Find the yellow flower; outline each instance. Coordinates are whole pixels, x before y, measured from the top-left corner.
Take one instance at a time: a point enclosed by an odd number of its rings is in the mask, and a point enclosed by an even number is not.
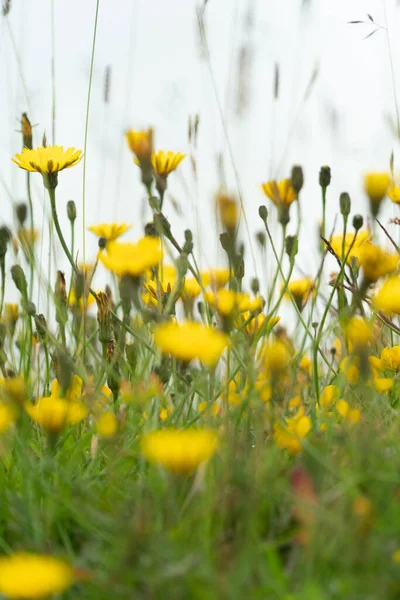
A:
[[[229,282],[230,278],[230,274],[229,269],[223,268],[214,268],[208,270],[201,273],[202,280],[211,282],[210,283],[211,288],[215,291],[225,286]]]
[[[23,169],[32,172],[37,172],[42,174],[45,187],[55,188],[57,185],[58,172],[64,169],[72,167],[79,163],[82,157],[82,151],[74,148],[69,148],[65,150],[63,146],[50,146],[46,147],[39,147],[33,150],[24,147],[21,154],[16,154],[12,161]]]
[[[75,288],[72,287],[69,295],[68,302],[69,306],[75,309],[79,309],[79,312],[82,313],[84,309],[86,310],[96,302],[95,298],[92,294],[88,294],[85,298],[80,297],[78,302],[76,295]]]
[[[51,386],[51,398],[63,398],[70,402],[78,401],[82,398],[82,393],[83,383],[81,378],[77,375],[73,375],[72,380],[70,386],[62,396],[61,393],[62,389],[57,379],[54,379]]]
[[[204,401],[199,404],[198,408],[198,412],[208,416],[213,416],[213,417],[217,416],[220,410],[220,408],[218,402],[214,401],[210,406],[208,402]]]
[[[5,303],[4,312],[5,319],[6,323],[11,323],[16,324],[17,321],[19,317],[19,309],[18,304],[9,303]]]
[[[278,182],[274,180],[262,184],[262,190],[264,193],[278,208],[284,206],[288,207],[296,200],[297,196],[295,190],[291,187],[291,183],[290,179],[285,179]]]
[[[23,228],[18,230],[17,235],[18,241],[24,246],[32,246],[37,240],[39,236],[38,230],[34,229],[27,229]],[[18,242],[16,242],[16,243],[18,247]]]
[[[182,294],[184,299],[194,300],[201,292],[201,287],[198,281],[193,277],[185,277],[184,288]],[[202,280],[203,288],[205,285]]]
[[[62,593],[65,590],[73,583],[74,575],[72,567],[62,560],[51,556],[19,552],[9,556],[0,557],[0,593],[5,596],[12,599],[26,599],[42,598]]]
[[[218,437],[216,432],[212,430],[200,430],[189,429],[185,430],[169,429],[165,429],[152,432],[144,436],[142,441],[141,448],[142,453],[149,462],[162,465],[167,470],[177,474],[189,474],[193,472],[203,463],[209,460],[218,448]]]
[[[225,334],[215,329],[208,327],[196,322],[189,321],[180,325],[174,322],[170,322],[165,324],[160,325],[156,328],[154,338],[156,345],[165,353],[171,354],[175,358],[188,362],[197,358],[205,364],[211,366],[217,362],[221,355],[224,349],[229,343],[229,337]]]
[[[44,397],[34,404],[30,402],[25,403],[25,409],[31,419],[48,431],[58,433],[65,425],[73,425],[77,424],[87,416],[88,410],[81,402],[76,401],[70,402],[62,398],[56,397]]]
[[[217,312],[224,316],[229,316],[235,313],[248,311],[249,312],[253,312],[263,309],[265,302],[261,297],[258,297],[251,299],[249,294],[238,292],[234,292],[233,290],[221,289],[216,292],[205,292],[205,300],[213,307],[216,308]]]
[[[339,396],[339,388],[334,385],[327,385],[323,390],[320,395],[319,403],[321,407],[325,410],[330,410],[335,404]]]
[[[396,270],[399,262],[399,257],[398,253],[392,254],[375,245],[369,243],[367,244],[363,244],[359,250],[357,256],[360,265],[363,269],[365,277],[369,282],[375,282],[380,278],[392,273]]]
[[[363,230],[359,231],[355,239],[353,233],[347,233],[344,239],[344,249],[343,258],[346,256],[350,249],[350,247],[352,248],[349,255],[347,259],[347,264],[350,264],[353,257],[358,257],[358,251],[363,244],[371,239],[371,235],[369,231]],[[338,257],[342,259],[343,241],[343,234],[338,234],[331,237],[330,244],[333,250]]]
[[[351,409],[349,403],[343,399],[337,400],[337,402],[335,407],[340,416],[346,421],[352,424],[356,424],[360,421],[361,413],[359,409]]]
[[[174,152],[170,151],[166,152],[162,150],[160,151],[152,153],[151,162],[155,173],[160,176],[166,178],[172,171],[176,170],[179,165],[187,155],[179,152]]]
[[[162,255],[160,244],[160,239],[147,236],[142,238],[136,243],[128,243],[110,242],[107,246],[106,252],[100,253],[100,260],[106,268],[118,275],[129,275],[137,277],[145,273],[148,269],[156,266],[161,259]]]
[[[16,409],[11,404],[0,402],[0,434],[4,433],[9,427],[12,424],[16,421],[17,415]]]
[[[390,183],[390,177],[388,173],[384,172],[370,172],[365,175],[364,180],[364,188],[366,193],[370,199],[374,203],[380,203],[387,194]]]
[[[378,310],[388,315],[395,314],[400,314],[400,276],[392,276],[385,281],[382,286],[372,299],[374,307]]]
[[[372,325],[364,319],[360,317],[353,317],[345,324],[344,329],[345,335],[348,341],[352,343],[354,347],[363,347],[372,341],[373,337],[372,329]]]
[[[116,417],[113,412],[105,412],[96,419],[96,432],[99,437],[105,438],[109,438],[113,437],[116,433],[118,428],[118,422]]]
[[[312,426],[310,418],[304,415],[304,408],[300,407],[297,413],[294,417],[286,419],[286,424],[284,425],[278,422],[274,424],[274,437],[278,445],[283,449],[287,449],[290,454],[298,454],[302,450],[301,441],[311,430]]]
[[[279,375],[286,371],[291,359],[291,356],[287,344],[278,339],[272,342],[268,342],[263,349],[263,355],[266,367],[274,375]]]
[[[160,410],[160,412],[159,417],[161,421],[165,421],[168,417],[173,411],[173,407],[169,405]]]
[[[389,188],[387,194],[392,201],[397,204],[400,204],[400,186],[396,185],[392,183]]]
[[[304,305],[315,288],[315,284],[314,280],[307,277],[298,280],[290,281],[288,285],[288,289],[294,298],[297,304],[301,306],[305,306]],[[290,300],[290,296],[288,292],[285,293],[285,298]]]
[[[90,226],[89,229],[92,232],[97,236],[105,239],[109,242],[114,241],[132,227],[125,223],[114,223],[110,224],[102,223],[102,224]]]
[[[237,227],[238,221],[238,205],[236,200],[224,192],[222,191],[217,194],[216,201],[216,205],[221,221],[223,228],[229,232],[234,233]]]
[[[151,128],[145,130],[134,130],[134,129],[127,131],[125,135],[130,149],[136,156],[140,162],[148,162],[151,160],[153,148],[153,132]]]
[[[392,561],[396,563],[400,563],[400,549],[396,549],[392,554]]]
[[[382,350],[381,355],[382,370],[388,370],[397,371],[400,367],[400,346],[397,345],[392,347],[386,347]]]
[[[340,369],[344,374],[348,382],[355,384],[358,382],[360,376],[359,361],[358,357],[346,357],[341,361],[340,365]]]

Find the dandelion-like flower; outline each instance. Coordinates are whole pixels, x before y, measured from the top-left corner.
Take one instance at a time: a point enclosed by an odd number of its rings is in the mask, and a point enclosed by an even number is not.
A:
[[[204,326],[199,323],[190,321],[180,325],[174,322],[163,324],[156,328],[154,337],[156,345],[165,353],[170,354],[177,359],[188,362],[197,358],[205,364],[211,366],[217,362],[221,355],[224,349],[229,343],[229,339],[227,335],[210,327]]]
[[[62,560],[52,556],[21,552],[18,552],[13,555],[0,557],[0,593],[8,598],[17,599],[26,599],[44,598],[54,594],[59,594],[71,586],[74,580],[74,575],[72,567],[67,563]]]
[[[292,203],[297,199],[297,195],[291,184],[291,179],[285,179],[278,182],[274,180],[269,181],[260,185],[263,192],[275,205],[278,209],[278,214],[279,222],[285,227],[289,221],[289,210]]]
[[[200,465],[209,460],[218,448],[218,437],[216,432],[212,430],[197,430],[191,429],[185,430],[165,429],[152,432],[144,436],[142,441],[141,448],[142,453],[149,462],[162,465],[167,470],[177,474],[187,475],[195,471]]]
[[[149,269],[156,266],[160,262],[162,255],[160,240],[149,236],[145,236],[136,243],[130,243],[110,242],[107,246],[106,252],[101,253],[100,260],[107,269],[119,275],[129,275],[134,277],[138,277],[142,275]]]
[[[184,159],[187,155],[180,152],[167,151],[160,150],[160,151],[152,153],[151,161],[155,174],[165,178],[172,172],[176,170],[179,165]]]
[[[114,241],[122,235],[132,227],[132,226],[125,223],[113,223],[109,224],[105,223],[102,223],[97,225],[93,225],[88,228],[90,231],[100,238],[104,238],[107,242]]]
[[[71,168],[79,163],[82,157],[82,151],[72,147],[64,150],[64,146],[55,146],[39,147],[32,150],[24,147],[21,154],[16,154],[12,161],[21,168],[28,171],[42,174],[45,187],[49,189],[54,189],[58,183],[58,172],[67,168]]]
[[[25,405],[25,409],[31,419],[42,427],[47,431],[57,433],[61,431],[66,425],[75,425],[87,417],[88,411],[84,404],[78,401],[69,402],[63,398],[55,397],[44,397],[34,404],[28,401]]]

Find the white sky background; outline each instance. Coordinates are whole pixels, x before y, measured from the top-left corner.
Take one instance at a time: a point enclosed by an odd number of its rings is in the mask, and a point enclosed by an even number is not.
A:
[[[236,191],[236,180],[216,98],[217,92],[243,194],[252,235],[263,227],[258,215],[258,204],[269,203],[259,190],[260,183],[274,176],[287,176],[293,163],[303,164],[306,183],[302,195],[304,229],[299,264],[307,274],[315,274],[317,251],[316,227],[320,216],[319,167],[329,163],[333,177],[328,193],[328,214],[331,224],[338,209],[338,194],[345,189],[351,194],[354,212],[367,213],[362,186],[362,172],[371,169],[387,169],[392,148],[400,166],[398,143],[386,119],[396,115],[386,33],[381,30],[367,40],[362,39],[374,29],[372,25],[348,25],[348,20],[367,20],[366,13],[372,14],[376,22],[385,26],[384,1],[386,6],[397,88],[400,96],[400,42],[396,33],[399,23],[395,0],[310,0],[307,10],[301,8],[302,0],[209,0],[204,15],[211,62],[206,61],[197,26],[197,0],[100,0],[87,151],[86,224],[120,219],[135,224],[127,239],[135,239],[142,235],[143,194],[138,169],[133,163],[122,134],[128,127],[154,126],[157,149],[189,151],[187,132],[188,115],[200,114],[199,141],[196,153],[199,185],[197,189],[188,158],[170,178],[170,191],[183,209],[183,217],[176,215],[167,197],[165,212],[181,241],[185,227],[191,227],[196,236],[196,218],[201,234],[201,266],[224,262],[215,225],[213,195],[219,183],[217,155],[223,153],[228,190]],[[16,201],[25,199],[25,175],[9,159],[22,146],[17,119],[24,110],[35,124],[35,142],[39,146],[44,128],[50,144],[52,135],[51,24],[51,0],[13,0],[8,22],[19,54],[17,59],[6,20],[0,15],[0,222],[12,224],[12,203],[6,189]],[[56,143],[83,149],[89,72],[96,0],[55,0]],[[82,216],[82,182],[83,164],[60,174],[57,192],[59,212],[68,238],[68,223],[64,213],[67,200],[74,199]],[[238,58],[243,47],[250,56],[242,80],[247,102],[241,113],[237,114]],[[39,175],[33,177],[36,226],[42,227],[42,204],[48,205]],[[106,105],[103,99],[105,67],[111,66],[110,102]],[[273,103],[274,63],[280,65],[280,97]],[[86,241],[87,261],[96,255],[96,238],[89,232]],[[308,101],[302,101],[316,64],[320,71]],[[397,207],[388,204],[382,221],[398,213]],[[47,229],[43,234],[43,262],[47,264]],[[78,244],[82,249],[82,223],[78,221]],[[216,85],[214,89],[210,75],[210,63]],[[289,232],[295,228],[295,210]],[[248,250],[246,231],[241,232]],[[264,271],[258,261],[258,275]]]

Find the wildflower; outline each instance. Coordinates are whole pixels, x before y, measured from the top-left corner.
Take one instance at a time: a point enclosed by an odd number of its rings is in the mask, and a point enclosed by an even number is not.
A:
[[[39,147],[33,150],[24,147],[21,154],[16,154],[12,161],[21,168],[31,172],[38,172],[42,174],[43,178],[44,186],[49,189],[54,189],[58,183],[58,172],[64,169],[72,167],[79,163],[82,157],[82,151],[74,148],[69,148],[65,150],[63,146],[50,146],[46,147]]]
[[[212,366],[218,361],[224,349],[229,343],[229,339],[227,335],[210,327],[204,326],[199,323],[187,321],[181,325],[174,322],[163,324],[156,328],[154,338],[156,345],[161,349],[163,353],[167,353],[180,360],[189,362],[194,359],[198,359],[207,365]]]
[[[214,268],[202,272],[201,275],[202,280],[209,281],[212,289],[214,291],[224,287],[228,283],[230,279],[230,273],[229,269],[223,268]]]
[[[262,190],[267,197],[273,202],[278,209],[278,218],[280,223],[284,226],[286,226],[290,219],[289,214],[290,205],[297,199],[297,195],[291,184],[290,179],[284,179],[279,182],[275,181],[270,181],[262,184]]]
[[[165,429],[152,432],[144,436],[142,441],[141,448],[142,453],[149,462],[161,465],[167,470],[177,474],[187,475],[193,473],[203,463],[209,460],[218,448],[218,437],[216,432],[212,430],[199,430],[189,429],[185,430],[169,429]]]
[[[100,238],[104,238],[107,242],[114,241],[132,227],[125,223],[114,223],[110,224],[102,223],[102,224],[90,226],[89,229],[90,231]]]
[[[23,247],[25,246],[32,247],[37,240],[39,236],[39,232],[35,229],[31,230],[31,229],[22,228],[18,230],[17,236],[18,240]],[[16,242],[16,245],[18,245],[18,242]]]
[[[372,244],[364,244],[359,250],[357,258],[363,270],[365,278],[369,282],[375,282],[380,278],[392,273],[396,270],[399,262],[399,257],[398,253],[392,254]]]
[[[166,179],[170,173],[176,170],[179,165],[187,155],[179,152],[174,152],[170,151],[166,152],[162,150],[157,152],[153,152],[151,157],[151,161],[155,174]],[[134,162],[140,166],[139,160],[135,159],[134,158]]]
[[[58,380],[54,379],[51,385],[51,398],[64,398],[70,402],[79,401],[82,396],[83,381],[79,376],[73,375],[71,382],[68,388],[62,394],[62,388]]]
[[[151,161],[153,146],[153,133],[151,127],[147,130],[134,130],[134,129],[127,131],[125,135],[130,149],[137,158],[142,166],[143,161],[147,162]]]
[[[266,344],[263,350],[263,355],[266,367],[274,376],[279,375],[285,372],[290,363],[291,357],[287,344],[286,344],[278,338],[274,341]]]
[[[296,454],[300,453],[302,448],[301,441],[310,432],[312,427],[310,418],[304,414],[304,408],[300,407],[298,411],[294,417],[286,419],[286,424],[284,425],[278,422],[274,424],[274,437],[278,445],[282,448],[287,449],[290,454]]]
[[[100,260],[106,268],[118,275],[129,275],[133,277],[138,277],[144,274],[148,269],[156,266],[161,259],[162,255],[159,239],[147,236],[142,238],[136,243],[126,243],[112,242],[107,245],[107,251],[100,254]]]
[[[386,347],[382,349],[381,356],[382,369],[385,370],[397,371],[400,367],[400,346],[397,345],[392,347]]]
[[[258,375],[254,386],[257,391],[262,402],[267,403],[271,401],[272,397],[272,388],[270,378],[268,373],[262,372]]]
[[[237,201],[226,193],[221,191],[218,194],[216,198],[216,204],[220,217],[223,227],[228,233],[234,234],[236,230],[238,222],[238,206]]]
[[[392,183],[389,188],[387,194],[390,199],[396,204],[400,204],[400,186],[396,185]]]
[[[347,357],[342,360],[340,364],[340,369],[344,374],[346,379],[349,383],[356,384],[360,378],[359,358],[355,356],[356,357]]]
[[[326,410],[330,410],[335,404],[339,396],[339,388],[334,385],[327,385],[323,390],[320,395],[319,403],[321,407]]]
[[[306,277],[303,278],[298,280],[290,281],[288,285],[288,290],[285,294],[286,299],[290,299],[289,291],[293,297],[300,311],[303,308],[312,292],[313,292],[315,288],[315,284],[313,279]]]
[[[84,297],[82,296],[78,299],[76,296],[76,291],[74,287],[72,287],[69,294],[68,302],[69,306],[79,310],[79,313],[82,313],[84,309],[87,310],[97,301],[94,296],[90,294]]]
[[[392,554],[392,561],[395,563],[400,563],[400,549],[396,549]]]
[[[3,401],[12,403],[18,405],[22,405],[26,399],[27,395],[27,391],[24,379],[22,376],[15,376],[11,377],[8,377],[1,381],[0,388],[0,397]]]
[[[218,311],[222,316],[228,316],[238,312],[253,312],[264,309],[264,300],[259,296],[251,299],[249,294],[235,292],[232,290],[221,289],[216,292],[206,292],[205,297],[208,303]]]
[[[351,342],[355,348],[361,348],[365,346],[372,341],[373,337],[371,324],[364,319],[360,317],[352,317],[345,325],[344,329],[347,340]]]
[[[96,426],[96,432],[99,437],[105,438],[109,438],[113,437],[116,433],[118,428],[118,422],[116,417],[113,412],[108,411],[98,416],[95,422]]]
[[[16,421],[17,416],[17,412],[15,408],[10,404],[1,402],[0,405],[0,434],[4,433],[9,427],[11,425]]]
[[[184,287],[182,295],[185,300],[193,301],[201,292],[201,287],[198,281],[193,277],[185,277]],[[203,288],[206,284],[202,281]]]
[[[42,598],[61,593],[73,584],[74,575],[72,567],[62,560],[48,555],[43,555],[23,552],[19,552],[9,556],[0,557],[0,593],[8,598],[17,599],[26,599]]]
[[[214,401],[210,406],[208,402],[204,401],[199,404],[198,408],[198,412],[206,416],[210,416],[214,417],[218,415],[220,411],[220,408],[218,402]]]
[[[400,314],[400,276],[392,276],[387,279],[379,290],[372,298],[373,304],[376,309],[388,315],[395,314]]]
[[[161,408],[159,416],[161,421],[165,421],[168,417],[173,411],[173,407],[169,405],[168,406]]]
[[[358,232],[356,238],[353,233],[347,233],[344,237],[344,249],[343,246],[343,235],[339,234],[332,236],[330,240],[330,245],[338,258],[346,257],[349,251],[350,252],[347,258],[347,264],[351,264],[352,257],[358,257],[358,251],[363,244],[371,239],[370,231],[364,230]]]
[[[79,401],[70,402],[63,398],[55,397],[43,397],[34,404],[30,402],[25,402],[25,409],[32,420],[49,432],[57,433],[67,425],[74,425],[86,418],[88,412],[86,407]]]
[[[364,178],[364,189],[369,198],[370,202],[371,211],[374,216],[377,216],[382,201],[387,194],[390,183],[390,177],[388,173],[384,172],[368,172]]]
[[[356,424],[360,421],[361,413],[359,409],[355,408],[351,408],[348,402],[343,399],[339,399],[336,403],[335,407],[340,416],[346,421],[352,424]]]

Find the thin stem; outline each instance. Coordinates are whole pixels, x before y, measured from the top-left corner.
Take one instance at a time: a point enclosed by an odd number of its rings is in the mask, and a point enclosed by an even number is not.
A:
[[[29,300],[32,300],[33,290],[34,268],[34,227],[33,204],[31,190],[31,179],[30,181],[31,173],[27,170],[27,192],[29,209],[30,217],[30,226],[31,232],[29,237],[27,235],[28,243],[30,270],[29,295]]]

